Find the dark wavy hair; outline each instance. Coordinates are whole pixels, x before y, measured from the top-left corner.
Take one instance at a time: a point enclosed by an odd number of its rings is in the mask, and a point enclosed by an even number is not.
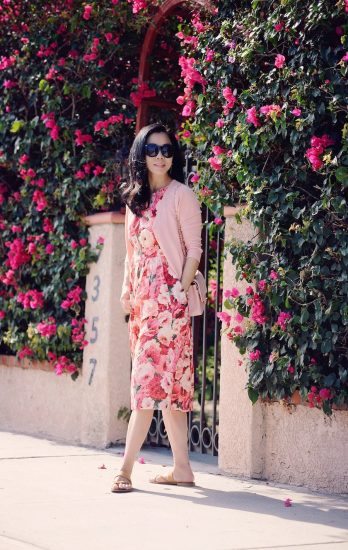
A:
[[[183,158],[175,135],[164,125],[160,123],[155,123],[146,126],[141,129],[136,136],[131,147],[128,160],[129,175],[127,181],[123,183],[120,189],[122,199],[129,207],[134,214],[140,216],[142,211],[149,206],[151,195],[145,156],[145,145],[149,136],[154,133],[166,133],[171,141],[174,150],[173,161],[169,174],[171,178],[184,184]]]

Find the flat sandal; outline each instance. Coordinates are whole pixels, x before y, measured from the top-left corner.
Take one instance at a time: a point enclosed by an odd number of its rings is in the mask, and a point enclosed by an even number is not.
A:
[[[151,483],[163,485],[173,485],[178,486],[193,487],[195,486],[195,482],[176,481],[173,476],[173,475],[172,471],[166,475],[159,475],[159,474],[149,480],[150,482]]]
[[[133,488],[131,480],[129,474],[127,474],[121,470],[120,473],[115,476],[113,484],[111,488],[111,492],[118,493],[124,493],[133,491]],[[121,485],[123,485],[126,487],[121,487]]]

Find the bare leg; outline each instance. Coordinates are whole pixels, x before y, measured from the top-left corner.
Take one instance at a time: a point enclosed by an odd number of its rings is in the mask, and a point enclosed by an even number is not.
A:
[[[121,470],[131,475],[136,457],[146,437],[148,431],[150,427],[153,415],[153,410],[133,410],[129,421],[126,439],[125,453]]]
[[[165,425],[171,447],[173,454],[174,463],[173,476],[176,481],[190,482],[194,480],[194,477],[189,460],[187,436],[187,413],[177,410],[163,410],[162,412]]]
[[[118,492],[126,490],[131,490],[132,486],[130,481],[133,468],[136,457],[145,439],[150,426],[153,415],[153,410],[134,410],[131,414],[130,420],[128,425],[125,450],[123,462],[118,474],[115,478],[111,490],[114,492]]]

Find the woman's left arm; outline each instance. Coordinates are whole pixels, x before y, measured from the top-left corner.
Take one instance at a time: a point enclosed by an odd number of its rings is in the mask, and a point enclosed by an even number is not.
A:
[[[182,234],[186,249],[187,255],[181,278],[181,283],[186,293],[192,282],[199,264],[202,252],[201,234],[202,230],[202,220],[200,204],[194,192],[189,188],[185,186],[181,187],[180,200],[178,206],[178,216]]]

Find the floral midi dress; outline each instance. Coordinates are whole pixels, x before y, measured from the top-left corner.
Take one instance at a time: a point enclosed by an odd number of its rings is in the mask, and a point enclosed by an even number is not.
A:
[[[166,192],[167,186],[153,192],[149,207],[143,211],[141,217],[135,217],[129,228],[129,236],[133,249],[132,259],[130,267],[130,306],[129,333],[132,362],[131,387],[131,409],[149,409],[158,410],[168,409],[186,411],[192,410],[193,398],[193,366],[191,325],[186,295],[179,280],[171,273],[166,259],[156,240],[152,227],[158,203]]]

